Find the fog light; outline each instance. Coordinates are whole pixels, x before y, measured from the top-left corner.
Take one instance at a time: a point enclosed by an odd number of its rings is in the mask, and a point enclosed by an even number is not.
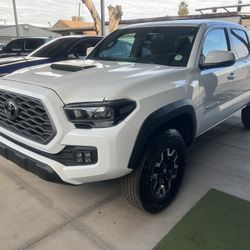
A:
[[[97,150],[93,148],[94,149],[87,150],[83,150],[79,149],[75,151],[75,160],[78,165],[80,164],[85,165],[95,164],[97,161]]]

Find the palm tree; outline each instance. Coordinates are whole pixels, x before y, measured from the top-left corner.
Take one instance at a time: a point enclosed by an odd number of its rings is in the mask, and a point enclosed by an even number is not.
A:
[[[185,1],[181,1],[179,5],[178,15],[181,16],[185,16],[189,14],[188,3]]]

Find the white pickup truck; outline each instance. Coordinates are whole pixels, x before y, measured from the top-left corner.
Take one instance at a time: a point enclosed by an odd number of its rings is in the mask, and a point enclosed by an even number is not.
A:
[[[183,177],[185,165],[185,150],[195,138],[227,118],[235,112],[242,109],[242,121],[246,127],[250,128],[250,59],[249,54],[250,50],[248,33],[244,27],[232,23],[201,20],[192,21],[157,22],[134,25],[121,28],[108,36],[95,47],[85,61],[70,61],[20,70],[0,80],[0,154],[24,168],[47,180],[77,185],[88,182],[93,182],[122,177],[122,184],[125,196],[132,205],[152,213],[157,213],[169,205],[177,193]]]

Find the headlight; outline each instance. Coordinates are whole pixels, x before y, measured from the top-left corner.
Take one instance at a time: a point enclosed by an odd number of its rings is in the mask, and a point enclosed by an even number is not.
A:
[[[107,101],[100,102],[94,103],[82,103],[66,105],[64,109],[67,116],[70,121],[75,124],[76,128],[101,128],[115,126],[123,120],[136,108],[136,104],[134,101],[126,99],[121,99],[123,100]]]

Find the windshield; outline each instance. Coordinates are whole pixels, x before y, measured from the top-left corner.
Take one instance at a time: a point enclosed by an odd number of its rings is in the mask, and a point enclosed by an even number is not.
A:
[[[67,51],[79,38],[61,38],[52,41],[41,47],[29,55],[29,56],[34,57],[40,57],[53,58],[62,57]]]
[[[187,66],[190,55],[198,29],[198,27],[149,27],[145,28],[121,29],[111,34],[98,45],[88,57],[90,59],[127,62],[134,62],[156,64],[171,66]]]

